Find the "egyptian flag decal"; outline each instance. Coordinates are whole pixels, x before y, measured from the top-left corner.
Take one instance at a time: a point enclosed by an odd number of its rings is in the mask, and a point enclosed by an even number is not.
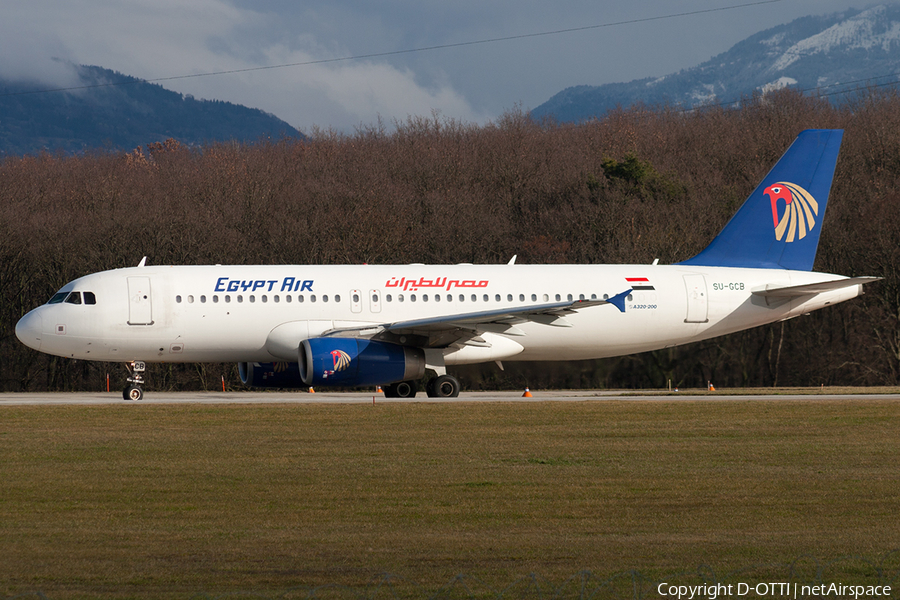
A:
[[[631,285],[633,291],[648,291],[655,290],[654,286],[650,284],[649,279],[645,277],[626,277],[626,281]]]

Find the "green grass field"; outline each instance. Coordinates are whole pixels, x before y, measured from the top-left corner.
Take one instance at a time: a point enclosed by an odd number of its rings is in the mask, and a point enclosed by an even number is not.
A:
[[[297,589],[337,583],[358,593],[387,572],[404,579],[391,593],[428,598],[460,573],[495,592],[532,573],[557,586],[584,569],[603,579],[633,569],[650,579],[705,568],[721,575],[736,571],[768,577],[787,573],[791,561],[802,577],[837,557],[863,557],[829,566],[822,578],[899,579],[900,513],[900,402],[859,399],[844,401],[634,402],[328,405],[145,405],[20,407],[0,406],[0,598],[39,591],[52,600],[75,598],[198,598],[251,590],[255,597],[306,597]],[[315,597],[348,597],[320,590]]]

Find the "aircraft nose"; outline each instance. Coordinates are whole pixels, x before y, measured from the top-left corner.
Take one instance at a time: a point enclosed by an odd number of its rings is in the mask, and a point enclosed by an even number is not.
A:
[[[42,339],[42,318],[38,310],[32,310],[21,318],[16,324],[15,331],[17,338],[25,345],[36,350],[40,350]]]

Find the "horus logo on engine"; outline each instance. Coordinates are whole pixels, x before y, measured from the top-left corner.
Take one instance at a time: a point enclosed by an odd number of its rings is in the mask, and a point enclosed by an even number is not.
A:
[[[347,353],[341,350],[333,350],[331,353],[333,361],[333,372],[336,372],[344,370],[350,365],[351,359]]]

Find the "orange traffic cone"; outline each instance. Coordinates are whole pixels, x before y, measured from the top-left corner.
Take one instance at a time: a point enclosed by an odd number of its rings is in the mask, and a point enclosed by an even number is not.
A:
[[[708,391],[716,391],[714,385],[710,382],[708,382]]]
[[[528,387],[527,388],[526,386],[525,391],[522,397],[529,397],[527,398],[533,397]]]
[[[314,387],[309,387],[308,392],[311,393],[315,393],[314,389],[312,388]]]
[[[383,393],[382,387],[380,386],[376,386],[376,393]]]

